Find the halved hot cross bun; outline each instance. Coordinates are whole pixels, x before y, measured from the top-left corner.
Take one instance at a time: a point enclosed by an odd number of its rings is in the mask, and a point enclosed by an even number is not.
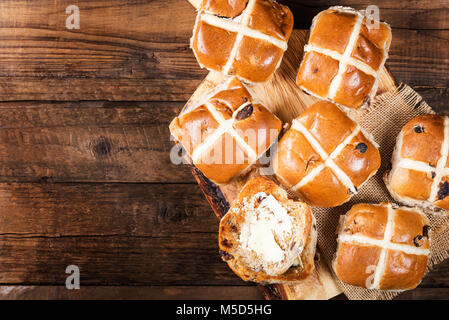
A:
[[[277,139],[282,127],[282,123],[277,117],[261,104],[256,101],[246,87],[236,78],[231,78],[200,98],[197,102],[183,112],[170,123],[170,130],[175,139],[180,142],[196,167],[208,178],[212,181],[219,184],[228,182],[234,177],[246,171]]]
[[[289,199],[286,191],[272,181],[264,177],[256,177],[246,183],[232,207],[220,222],[219,233],[219,241],[220,255],[233,271],[244,280],[267,284],[268,283],[291,283],[299,281],[309,276],[314,271],[314,262],[317,234],[314,217],[310,208],[307,204]]]
[[[361,185],[377,172],[380,165],[380,155],[376,144],[363,132],[361,127],[351,119],[334,104],[326,101],[320,101],[311,106],[297,118],[293,120],[291,127],[280,140],[274,160],[274,168],[276,176],[289,190],[297,194],[302,200],[311,205],[322,207],[334,207],[348,201]]]
[[[198,12],[191,42],[191,47],[201,67],[221,72],[226,75],[233,75],[250,82],[263,82],[269,79],[280,64],[293,28],[293,16],[288,7],[279,4],[272,0],[204,0]]]
[[[376,25],[371,25],[361,13],[350,8],[336,6],[321,12],[313,20],[308,44],[304,47],[304,56],[297,77],[297,83],[304,91],[322,99],[326,99],[348,108],[357,109],[364,105],[369,105],[376,94],[379,81],[379,75],[388,56],[388,52],[391,41],[391,30],[388,24],[376,21]]]
[[[408,205],[418,206],[435,210],[448,212],[449,208],[449,163],[448,159],[449,147],[449,118],[445,116],[427,114],[416,117],[405,125],[398,136],[392,159],[392,170],[384,175],[384,179],[388,189],[395,200]]]
[[[425,214],[418,210],[402,207],[397,207],[388,203],[379,204],[355,204],[346,215],[341,216],[338,234],[338,246],[333,265],[334,270],[339,279],[345,283],[370,289],[393,290],[407,290],[415,288],[420,282],[425,272],[430,251],[430,223]]]

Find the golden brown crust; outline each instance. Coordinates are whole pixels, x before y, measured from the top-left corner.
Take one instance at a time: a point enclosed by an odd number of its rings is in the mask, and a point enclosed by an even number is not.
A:
[[[447,195],[449,184],[449,176],[444,176],[438,185],[438,190],[437,198],[438,200],[434,202],[435,205],[446,210],[449,210],[449,198]]]
[[[193,152],[194,148],[202,142],[218,128],[219,124],[207,109],[205,105],[201,105],[191,112],[173,119],[170,125],[170,130],[172,134],[183,146],[186,151],[190,156]]]
[[[413,255],[402,252],[391,250],[387,250],[386,267],[385,272],[380,281],[380,288],[383,290],[410,290],[416,288],[421,281],[426,269],[428,257],[421,255]]]
[[[385,228],[387,224],[388,216],[388,209],[384,206],[376,206],[369,204],[362,204],[355,204],[347,213],[341,233],[350,235],[357,234],[380,240],[384,237]]]
[[[407,210],[401,209],[396,209],[393,221],[393,232],[392,237],[390,241],[393,243],[404,244],[412,246],[418,246],[421,248],[428,249],[430,248],[430,244],[428,235],[430,226],[430,222],[426,216],[414,213],[414,211]]]
[[[381,69],[388,55],[388,51],[391,41],[391,30],[387,24],[378,21],[378,28],[368,27],[366,18],[362,18],[361,14],[351,8],[333,7],[320,13],[314,18],[308,44],[305,48],[305,54],[300,66],[297,78],[297,83],[301,88],[314,95],[337,103],[342,106],[349,108],[357,109],[370,103],[376,93],[377,81]]]
[[[192,46],[195,52],[197,59],[201,65],[209,69],[217,71],[222,71],[222,70],[230,56],[233,46],[237,36],[237,32],[233,32],[214,26],[210,25],[203,21],[199,21],[197,24],[192,42]]]
[[[400,169],[395,170],[395,174],[391,177],[390,185],[392,189],[398,195],[402,197],[425,201],[429,198],[430,194],[431,187],[433,180],[430,173],[425,172],[402,168],[398,168]]]
[[[436,211],[440,211],[449,210],[449,185],[448,164],[449,158],[447,154],[449,146],[449,120],[443,116],[432,114],[427,114],[416,117],[408,122],[402,129],[397,139],[397,143],[392,160],[392,170],[384,176],[385,182],[390,192],[395,199],[408,205],[413,205]]]
[[[270,194],[274,196],[277,200],[282,202],[288,199],[286,192],[281,188],[274,182],[264,177],[255,177],[246,183],[240,192],[238,198],[238,202],[243,202],[244,198],[247,198],[260,192],[265,192],[266,194]]]
[[[200,158],[194,161],[195,166],[205,175],[216,183],[221,184],[225,183],[232,179],[233,177],[238,175],[248,167],[252,162],[248,157],[248,155],[237,143],[234,137],[227,133],[225,133],[218,139],[206,149]]]
[[[310,205],[321,207],[334,207],[344,203],[350,199],[351,195],[349,191],[329,168],[325,167],[319,174],[306,184],[300,187],[297,191],[301,199]]]
[[[430,244],[430,222],[424,213],[415,209],[399,208],[387,203],[381,203],[380,205],[368,204],[358,204],[353,206],[341,220],[338,233],[338,246],[333,266],[337,276],[340,280],[346,283],[371,289],[392,290],[402,290],[413,289],[420,283],[425,271],[429,254]]]
[[[255,150],[257,154],[262,154],[275,142],[282,128],[282,122],[277,118],[272,116],[271,112],[262,105],[260,104],[252,104],[253,111],[251,115],[244,119],[234,122],[233,127],[238,134],[249,145],[251,149]]]
[[[319,165],[323,164],[323,160],[310,144],[303,134],[295,130],[288,130],[283,136],[279,142],[278,147],[278,151],[276,155],[275,166],[275,171],[284,184],[289,188],[293,187],[303,178]],[[299,149],[298,146],[302,146]]]
[[[297,78],[297,85],[323,98],[326,98],[332,81],[338,72],[339,66],[339,62],[330,57],[323,54],[312,51],[306,53],[303,62],[301,63]]]
[[[311,106],[298,117],[297,120],[302,123],[305,128],[311,133],[320,144],[323,149],[329,154],[350,135],[357,125],[343,112],[334,104],[326,101],[319,101]]]
[[[247,0],[203,0],[201,7],[202,9],[220,16],[230,17],[233,18],[241,14],[245,8],[247,4]]]
[[[310,44],[336,51],[341,54],[343,54],[346,48],[348,43],[358,15],[352,13],[340,12],[336,10],[327,10],[320,13],[313,29],[312,29],[309,41]]]
[[[376,266],[379,260],[381,250],[379,247],[367,245],[357,245],[345,243],[340,243],[338,248],[336,261],[334,264],[334,269],[337,276],[343,282],[357,286],[366,287],[367,280],[373,273],[375,269],[370,266]]]
[[[353,66],[347,66],[342,76],[341,84],[338,89],[334,98],[335,102],[344,106],[359,106],[370,103],[369,97],[372,89],[374,85],[376,78],[372,76],[367,74]]]
[[[418,161],[423,161],[434,167],[436,166],[441,154],[441,147],[444,137],[444,117],[437,115],[423,115],[414,118],[405,125],[402,130],[402,142],[401,157]]]
[[[218,86],[217,92],[207,93],[199,99],[198,105],[191,108],[173,120],[170,126],[171,133],[177,141],[181,143],[195,166],[207,177],[215,183],[224,184],[244,171],[274,143],[282,128],[282,122],[264,106],[254,102],[248,90],[236,77]],[[235,138],[239,136],[239,141]]]
[[[352,139],[348,145],[344,147],[339,156],[335,159],[335,163],[347,174],[356,187],[358,187],[371,177],[371,175],[379,169],[381,162],[380,154],[375,145],[372,143],[360,132]]]
[[[230,74],[244,78],[251,82],[261,82],[271,77],[271,76],[277,68],[280,61],[283,55],[283,50],[276,46],[266,41],[248,37],[244,37],[238,50],[234,61],[230,70]]]
[[[230,79],[230,81],[226,89],[218,92],[209,99],[210,102],[215,105],[217,111],[221,112],[226,119],[232,118],[232,113],[238,109],[242,105],[247,102],[252,102],[252,98],[251,95],[247,89],[237,78]]]
[[[205,0],[198,13],[197,20],[192,37],[191,46],[200,65],[212,70],[223,72],[229,75],[234,75],[251,82],[264,82],[270,78],[279,65],[293,29],[293,15],[287,7],[271,0],[240,1],[216,0]],[[241,42],[236,36],[238,31],[242,36]],[[207,20],[215,26],[206,23],[203,19]],[[215,22],[210,22],[210,18]]]
[[[314,262],[316,234],[313,215],[310,209],[307,205],[303,204],[303,215],[302,219],[304,224],[302,237],[305,241],[303,250],[301,254],[301,259],[304,266],[291,267],[284,273],[277,275],[269,275],[262,270],[255,271],[245,263],[245,258],[240,255],[239,245],[240,245],[239,237],[242,225],[245,221],[246,211],[244,207],[244,202],[258,193],[262,192],[273,195],[277,200],[285,205],[293,200],[289,200],[285,191],[272,181],[264,177],[256,177],[246,183],[232,207],[220,222],[219,233],[219,244],[220,254],[222,258],[237,275],[246,281],[251,281],[261,283],[291,283],[305,278],[313,272],[314,268]]]
[[[386,54],[382,48],[389,47],[391,40],[391,32],[389,28],[384,24],[379,24],[379,28],[367,28],[365,19],[365,24],[362,25],[359,36],[351,56],[367,64],[376,70],[380,67],[382,62],[384,59]]]
[[[287,41],[290,37],[293,29],[292,27],[294,22],[293,15],[289,8],[274,1],[268,1],[256,1],[256,3],[253,11],[249,18],[248,25],[251,28],[277,38],[280,40]]]
[[[339,205],[349,200],[353,193],[380,168],[380,155],[376,145],[366,137],[356,123],[352,120],[334,104],[326,101],[320,101],[311,106],[297,118],[293,122],[292,127],[287,131],[279,142],[274,164],[274,170],[277,177],[283,184],[307,203],[312,206],[331,207]]]

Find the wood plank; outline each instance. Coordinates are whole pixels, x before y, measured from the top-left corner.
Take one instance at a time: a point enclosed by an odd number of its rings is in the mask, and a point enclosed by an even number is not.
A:
[[[195,17],[194,9],[184,0],[161,0],[136,2],[124,0],[107,1],[101,0],[79,2],[82,23],[80,30],[65,30],[66,6],[72,3],[67,0],[45,0],[38,6],[31,2],[23,0],[17,1],[7,0],[0,3],[0,100],[68,100],[185,101],[208,72],[200,69],[189,47],[189,42]],[[441,2],[416,4],[416,10],[391,0],[379,3],[383,17],[394,26],[390,61],[386,63],[398,82],[406,82],[411,85],[449,86],[443,71],[449,70],[449,35],[447,13],[448,8],[442,8]],[[316,4],[285,1],[291,6],[296,18],[296,27],[309,28],[311,19],[316,12],[327,7],[330,1],[322,1]],[[349,5],[358,4],[347,1],[341,3]],[[366,1],[355,7],[365,6]],[[441,25],[444,30],[438,29],[436,25]]]
[[[149,299],[174,300],[207,300],[213,297],[217,300],[258,300],[263,298],[259,290],[254,286],[81,286],[80,290],[68,290],[62,286],[0,286],[0,299],[5,300],[52,300],[56,299],[77,300],[145,300]],[[395,300],[446,300],[449,295],[449,288],[418,288],[412,291],[406,292],[399,295]],[[343,295],[338,297],[338,299],[344,299]]]
[[[67,30],[66,25],[66,7],[74,3],[67,0],[44,0],[37,4],[27,1],[2,1],[0,7],[0,37],[2,44],[0,67],[2,76],[35,76],[40,74],[49,77],[63,78],[67,76],[74,77],[113,78],[129,78],[176,79],[186,73],[193,72],[190,76],[201,75],[192,68],[185,69],[177,63],[185,61],[192,54],[186,49],[187,40],[190,36],[195,17],[194,10],[186,1],[180,0],[137,1],[117,0],[113,1],[101,0],[76,2],[80,12],[80,29]]]
[[[194,182],[186,165],[171,165],[169,153],[173,145],[169,140],[168,124],[181,110],[183,103],[171,103],[115,102],[100,101],[96,102],[0,102],[0,181],[38,181],[42,179],[55,182],[78,181],[159,182],[163,183]],[[437,112],[449,115],[447,108],[449,93],[447,88],[420,87],[416,89]]]
[[[199,68],[189,48],[189,40],[195,17],[194,10],[185,0],[131,1],[122,0],[110,1],[99,0],[76,2],[80,9],[81,24],[79,30],[66,30],[65,21],[68,16],[64,9],[73,2],[62,0],[55,1],[45,0],[37,5],[28,1],[2,1],[0,5],[0,100],[157,100],[174,101],[185,100],[189,97],[184,92],[192,92],[196,85],[194,80],[201,80],[208,72]]]
[[[93,285],[140,285],[241,285],[245,283],[234,275],[221,260],[218,254],[217,243],[218,223],[197,187],[189,184],[173,185],[143,184],[11,184],[0,184],[0,284],[64,284],[66,266],[73,264],[80,266],[82,283]]]
[[[387,61],[387,65],[397,82],[404,82],[411,86],[419,86],[421,85],[439,87],[449,87],[449,79],[447,75],[449,72],[449,30],[405,30],[397,29],[393,31],[393,41],[391,47],[389,59]]]
[[[63,184],[41,183],[0,183],[0,236],[27,237],[42,237],[55,238],[55,242],[60,237],[93,236],[158,237],[170,237],[175,229],[178,234],[203,233],[211,233],[210,239],[214,239],[218,230],[218,223],[197,185],[185,184],[102,184],[93,183],[85,184],[67,183]],[[215,245],[214,252],[218,250],[219,246]]]
[[[0,103],[0,181],[36,181],[43,178],[52,181],[89,181],[154,182],[194,182],[186,166],[172,164],[170,160],[170,152],[172,148],[168,126],[170,122],[179,112],[182,106],[178,103],[120,103],[100,101],[101,102],[72,102],[68,103],[26,102]]]
[[[123,101],[186,101],[202,80],[207,73],[205,70],[201,70],[203,76],[185,79],[181,78],[176,80],[170,79],[124,79],[116,78],[110,79],[86,78],[82,79],[76,78],[66,78],[56,79],[48,78],[45,74],[45,70],[41,70],[40,76],[30,77],[0,77],[0,101],[32,101],[36,100],[59,101],[94,100]],[[192,63],[197,63],[193,55],[190,59]],[[196,64],[192,69],[200,70]]]
[[[0,188],[0,284],[64,285],[66,275],[64,271],[67,265],[75,264],[80,267],[82,285],[148,285],[180,286],[249,285],[238,278],[221,260],[218,254],[217,241],[218,222],[198,187],[188,184],[169,185],[149,184],[101,184],[1,183]],[[422,287],[448,287],[449,260],[439,266],[424,279]]]
[[[289,6],[296,18],[298,15],[302,19],[295,19],[295,28],[300,29],[308,29],[311,21],[317,13],[331,6],[339,5],[352,7],[358,10],[364,10],[371,5],[375,5],[379,7],[381,20],[386,21],[394,28],[419,29],[449,29],[449,21],[447,18],[449,13],[449,9],[447,5],[444,1],[420,0],[406,1],[384,0],[378,0],[374,2],[369,0],[341,0],[337,2],[329,0],[317,0],[313,1],[301,0],[284,0],[279,1]]]
[[[170,151],[173,146],[169,139],[168,125],[172,118],[178,114],[182,107],[182,103],[104,102],[0,102],[0,181],[38,181],[42,179],[55,182],[75,181],[98,182],[159,182],[163,183],[194,182],[186,165],[173,165],[170,161]],[[430,88],[426,87],[417,89],[426,101],[438,112],[447,114],[447,101],[449,94],[447,88]]]
[[[216,235],[208,233],[175,233],[166,237],[92,236],[81,237],[61,236],[56,238],[46,237],[0,236],[0,284],[41,285],[45,284],[64,285],[67,274],[65,274],[66,267],[70,265],[76,265],[80,268],[81,281],[86,285],[221,285],[241,285],[245,283],[234,275],[218,255]]]
[[[216,300],[260,300],[264,298],[255,286],[118,286],[81,286],[79,290],[68,290],[62,286],[0,286],[0,300],[52,300],[56,299],[75,300],[145,300],[149,299],[166,300],[208,300],[212,297]]]
[[[396,296],[396,300],[447,300],[449,296],[449,288],[445,287],[446,288],[418,288],[412,291],[408,291],[401,294],[397,297]]]
[[[433,88],[435,87],[428,87],[422,86],[424,87],[416,87],[414,88],[423,98],[437,113],[442,114],[449,116],[449,107],[448,103],[449,99],[449,88],[447,87]]]

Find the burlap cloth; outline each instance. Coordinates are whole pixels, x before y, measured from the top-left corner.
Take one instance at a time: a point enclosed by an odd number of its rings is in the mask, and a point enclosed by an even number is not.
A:
[[[336,249],[336,231],[339,220],[339,216],[345,214],[354,204],[364,202],[368,203],[395,202],[389,194],[382,179],[383,174],[391,168],[390,162],[397,136],[404,125],[415,116],[434,112],[428,104],[422,100],[422,97],[407,85],[401,85],[394,91],[384,93],[377,97],[372,108],[352,117],[368,132],[372,134],[375,140],[380,146],[380,152],[382,160],[382,164],[376,175],[363,185],[357,194],[347,204],[334,208],[312,208],[317,220],[318,236],[318,243],[322,256],[329,266],[334,256]],[[432,232],[431,253],[426,272],[430,271],[432,267],[449,257],[449,216],[437,215],[427,212],[431,225]],[[345,295],[350,299],[392,299],[402,291],[390,291],[370,290],[349,285],[337,280]]]

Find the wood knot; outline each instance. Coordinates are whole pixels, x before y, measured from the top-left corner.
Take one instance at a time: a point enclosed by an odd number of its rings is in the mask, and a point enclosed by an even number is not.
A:
[[[110,155],[112,150],[112,144],[110,140],[108,138],[104,137],[100,137],[90,145],[93,153],[95,157],[100,157],[98,158],[106,157]]]

